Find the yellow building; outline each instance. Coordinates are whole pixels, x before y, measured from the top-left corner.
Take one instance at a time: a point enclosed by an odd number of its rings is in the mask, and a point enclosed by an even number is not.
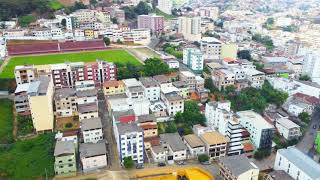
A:
[[[105,95],[112,95],[121,94],[125,93],[125,87],[123,81],[108,81],[103,84],[103,90]]]
[[[230,140],[226,137],[218,132],[214,131],[215,132],[207,132],[200,135],[200,139],[204,142],[207,153],[210,159],[211,160],[226,156],[227,154],[228,145]]]
[[[235,44],[231,43],[229,44],[222,44],[221,49],[221,57],[222,59],[226,58],[230,58],[236,60],[237,56],[238,46]]]
[[[84,36],[88,39],[93,39],[98,38],[99,32],[97,30],[87,29],[85,30],[84,31]]]
[[[35,81],[31,87],[32,89],[32,93],[30,93],[29,97],[29,101],[30,109],[32,117],[33,125],[37,132],[52,131],[53,129],[54,120],[53,105],[53,97],[54,91],[53,84],[52,80],[48,77],[44,76],[40,76],[39,81]]]

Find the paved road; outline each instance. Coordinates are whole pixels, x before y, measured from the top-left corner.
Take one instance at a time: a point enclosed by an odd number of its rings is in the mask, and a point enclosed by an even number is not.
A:
[[[315,112],[312,114],[311,121],[310,126],[309,126],[307,131],[302,139],[297,145],[296,147],[300,150],[305,153],[309,153],[310,149],[312,149],[314,144],[315,137],[317,133],[317,131],[320,126],[320,114],[319,112]],[[316,127],[317,128],[313,128],[314,124]]]
[[[112,170],[121,170],[121,168],[120,164],[117,150],[116,141],[114,137],[113,129],[112,125],[112,121],[107,111],[105,97],[102,91],[99,91],[98,94],[99,112],[99,116],[100,116],[102,120],[102,124],[104,128],[104,138],[107,140],[108,144],[107,148],[108,152],[108,168]]]

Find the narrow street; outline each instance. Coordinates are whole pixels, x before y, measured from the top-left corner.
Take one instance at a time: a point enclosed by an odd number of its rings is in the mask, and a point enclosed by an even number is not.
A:
[[[304,136],[296,146],[298,149],[305,153],[309,153],[312,148],[313,148],[315,137],[320,126],[320,113],[318,112],[314,112],[311,117],[311,121],[307,131],[306,132]],[[312,127],[315,126],[316,126],[316,128]]]
[[[107,147],[108,155],[107,153],[108,163],[108,168],[115,171],[122,170],[119,160],[117,149],[117,145],[116,140],[115,140],[113,131],[112,122],[110,115],[108,113],[106,105],[105,97],[102,91],[99,91],[98,94],[98,98],[99,116],[101,117],[102,123],[104,130],[104,138],[106,139],[108,143]]]

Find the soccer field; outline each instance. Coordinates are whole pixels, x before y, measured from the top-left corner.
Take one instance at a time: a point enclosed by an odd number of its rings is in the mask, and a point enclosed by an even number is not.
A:
[[[51,64],[69,62],[92,62],[98,59],[104,60],[110,62],[121,63],[125,64],[129,62],[133,64],[137,65],[141,64],[138,59],[137,59],[126,51],[124,50],[108,50],[106,51],[84,52],[76,53],[54,54],[49,55],[29,56],[23,56],[15,57],[11,58],[9,62],[6,67],[4,67],[3,71],[0,75],[0,78],[4,79],[5,78],[14,78],[14,70],[15,66],[27,64],[32,65],[36,65]]]

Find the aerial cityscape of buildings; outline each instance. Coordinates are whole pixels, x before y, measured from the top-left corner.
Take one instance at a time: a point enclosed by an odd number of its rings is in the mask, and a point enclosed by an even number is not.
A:
[[[79,179],[140,179],[157,180],[161,179],[196,180],[230,179],[235,180],[290,180],[320,180],[320,12],[320,1],[314,0],[300,1],[270,0],[206,1],[162,0],[150,1],[138,0],[112,1],[106,0],[48,0],[40,3],[49,3],[44,10],[30,2],[33,10],[23,3],[18,5],[6,0],[0,9],[6,9],[7,14],[0,11],[0,115],[0,124],[4,127],[0,134],[0,160],[0,176],[9,179],[45,179],[72,177]],[[24,11],[18,11],[15,6],[24,7]]]

